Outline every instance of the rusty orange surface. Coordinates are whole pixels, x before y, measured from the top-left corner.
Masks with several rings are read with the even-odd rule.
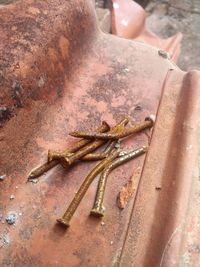
[[[120,37],[126,38],[130,38],[156,47],[162,49],[166,51],[170,54],[172,60],[176,62],[180,53],[180,49],[182,37],[182,34],[179,32],[173,36],[166,39],[163,39],[148,29],[146,22],[146,14],[144,9],[138,4],[132,0],[112,0],[113,4],[112,15],[112,33]]]
[[[175,266],[189,262],[197,267],[199,252],[199,217],[198,213],[200,188],[198,166],[197,162],[199,150],[198,134],[199,118],[199,75],[198,71],[183,72],[171,61],[163,56],[157,49],[144,44],[102,33],[98,28],[93,4],[88,0],[59,0],[49,1],[27,0],[0,7],[0,76],[1,122],[2,126],[0,136],[0,175],[7,175],[0,183],[0,212],[1,216],[0,231],[0,266],[60,266]],[[90,188],[72,220],[70,228],[66,230],[56,224],[56,219],[62,215],[83,180],[95,163],[80,163],[67,170],[59,166],[42,176],[36,184],[26,182],[29,172],[36,166],[46,161],[48,149],[62,149],[74,142],[73,138],[67,138],[67,134],[74,129],[90,129],[96,127],[102,119],[113,125],[125,114],[129,114],[132,123],[142,120],[149,115],[154,113],[157,117],[147,156],[130,162],[112,172],[109,178],[105,201],[106,213],[103,226],[99,220],[90,217],[89,212],[92,207],[97,183],[97,178]],[[124,210],[119,210],[116,204],[116,197],[128,179],[139,166],[143,166],[136,192]],[[125,147],[135,147],[149,143],[147,132],[126,139]],[[9,225],[4,221],[9,212],[15,213],[17,217],[15,225]],[[11,200],[10,195],[16,197]]]

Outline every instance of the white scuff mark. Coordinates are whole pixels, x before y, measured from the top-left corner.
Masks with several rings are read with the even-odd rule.
[[[160,267],[162,267],[163,262],[166,254],[167,250],[169,247],[174,237],[178,231],[181,231],[180,226],[179,224],[179,226],[175,228],[175,229],[172,233],[169,239],[166,244],[162,254],[161,260],[159,266]]]
[[[113,3],[113,8],[115,9],[119,9],[119,4],[117,3]]]
[[[128,24],[128,23],[124,18],[123,20],[122,18],[121,23],[123,26],[127,26]]]
[[[186,151],[187,150],[193,149],[191,148],[194,146],[190,145],[186,147]]]

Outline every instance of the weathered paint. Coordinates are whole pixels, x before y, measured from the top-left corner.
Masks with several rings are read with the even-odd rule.
[[[0,136],[0,149],[1,175],[7,176],[0,184],[0,213],[4,216],[0,225],[0,234],[9,236],[9,243],[0,247],[0,258],[1,266],[111,266],[120,262],[122,266],[152,266],[157,266],[161,261],[163,266],[172,266],[172,262],[197,261],[198,247],[199,217],[194,207],[199,207],[199,187],[198,172],[195,167],[198,151],[196,135],[199,118],[199,73],[195,72],[184,73],[170,60],[159,55],[158,50],[144,44],[101,33],[98,29],[94,10],[89,0],[63,0],[45,1],[27,0],[0,7],[0,69],[1,81],[0,85],[2,126]],[[113,125],[125,114],[129,114],[133,123],[141,121],[150,114],[158,114],[149,151],[142,172],[136,195],[122,212],[116,205],[116,196],[135,169],[139,168],[137,159],[113,171],[108,182],[108,187],[111,193],[106,195],[106,214],[103,224],[88,216],[93,203],[97,181],[93,183],[76,213],[70,228],[66,231],[56,224],[56,220],[64,212],[84,178],[95,164],[83,162],[67,170],[59,166],[46,174],[36,184],[26,183],[27,176],[34,167],[46,161],[48,149],[57,150],[65,148],[75,140],[71,137],[67,138],[69,132],[76,129],[94,129],[103,119]],[[126,147],[136,147],[148,144],[149,138],[143,133],[125,140]],[[16,225],[7,225],[5,219],[8,213],[16,214]],[[162,190],[155,190],[158,185]],[[16,199],[10,200],[11,195]]]

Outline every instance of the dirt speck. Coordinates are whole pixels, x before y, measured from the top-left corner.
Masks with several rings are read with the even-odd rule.
[[[5,221],[6,219],[6,221],[9,225],[13,225],[16,221],[16,214],[15,213],[11,213],[7,215]]]
[[[169,58],[168,53],[166,51],[162,50],[158,50],[158,54],[162,57],[166,59]]]
[[[14,200],[15,198],[15,196],[14,195],[10,195],[10,200]]]
[[[5,247],[9,245],[10,245],[11,240],[10,239],[9,235],[7,234],[4,234],[0,235],[0,247]]]
[[[154,188],[158,191],[159,191],[163,188],[161,186],[157,186]]]

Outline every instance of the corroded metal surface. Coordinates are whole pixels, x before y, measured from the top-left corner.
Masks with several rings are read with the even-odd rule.
[[[195,195],[198,195],[198,173],[194,167],[197,154],[196,132],[199,121],[199,92],[198,88],[199,76],[197,72],[184,73],[177,68],[174,63],[160,55],[157,50],[144,44],[101,33],[97,27],[94,9],[89,0],[45,1],[27,0],[0,8],[0,66],[1,122],[3,126],[0,135],[0,148],[1,176],[5,177],[0,183],[0,213],[2,217],[0,225],[0,258],[1,266],[111,266],[121,262],[121,266],[150,266],[158,265],[167,266],[186,260],[188,254],[193,256],[191,261],[197,261],[196,253],[198,246],[198,217],[193,206],[200,207]],[[73,219],[73,223],[67,231],[55,223],[72,199],[76,191],[95,163],[82,163],[66,170],[59,166],[53,169],[41,178],[37,184],[26,183],[26,179],[32,168],[46,161],[48,149],[61,150],[74,142],[74,138],[66,139],[67,134],[74,129],[91,129],[96,127],[102,119],[113,125],[126,113],[132,118],[132,123],[138,122],[148,115],[158,113],[149,152],[146,158],[136,195],[122,212],[116,205],[116,196],[136,168],[143,165],[144,156],[113,171],[108,182],[108,187],[111,193],[106,195],[106,214],[103,225],[96,219],[88,216],[93,203],[97,181],[92,184]],[[126,139],[126,147],[136,147],[149,144],[148,132]],[[15,225],[9,225],[4,221],[9,213],[16,215]]]
[[[199,91],[200,79],[199,73],[195,71],[190,72],[184,75],[172,71],[167,77],[160,106],[158,113],[157,121],[148,155],[146,159],[139,188],[133,210],[121,260],[122,264],[129,262],[129,266],[149,266],[198,266],[199,258],[197,247],[199,246],[198,232],[199,216],[197,214],[192,218],[190,214],[196,208],[197,213],[199,208],[197,199],[198,195],[194,192],[198,189],[198,161],[197,163],[199,149],[198,140],[199,129],[200,95]],[[185,246],[186,243],[191,243],[190,249]],[[191,208],[192,200],[195,206]],[[196,194],[196,199],[194,200],[194,194]],[[191,219],[194,225],[191,225]]]

